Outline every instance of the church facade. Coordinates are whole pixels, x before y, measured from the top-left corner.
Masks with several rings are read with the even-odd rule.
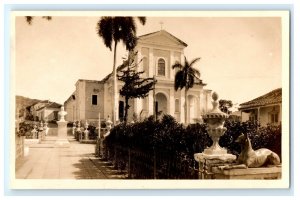
[[[137,71],[144,71],[143,77],[154,77],[157,81],[154,90],[149,92],[148,98],[140,99],[131,99],[129,102],[130,108],[128,114],[129,121],[131,121],[135,112],[138,118],[142,119],[148,116],[152,115],[156,112],[172,115],[178,122],[185,122],[185,112],[184,105],[185,99],[184,90],[174,91],[174,78],[177,70],[172,69],[172,65],[177,62],[183,63],[184,59],[184,50],[187,45],[182,41],[166,31],[159,31],[140,36],[135,51],[137,51],[137,61],[142,60],[138,67]],[[68,99],[64,103],[65,109],[68,113],[67,118],[68,121],[80,121],[85,120],[92,121],[96,121],[100,118],[105,119],[109,116],[113,116],[112,100],[113,102],[113,78],[111,73],[101,81],[91,80],[85,80],[79,79],[75,85],[76,89]],[[201,81],[196,82],[193,88],[189,89],[187,93],[187,123],[193,123],[201,120],[201,116],[211,109],[211,95],[212,91],[204,88],[206,85]],[[124,97],[120,96],[118,98],[119,103],[116,120],[122,121],[124,116],[125,102]],[[118,92],[122,87],[123,83],[118,80]]]

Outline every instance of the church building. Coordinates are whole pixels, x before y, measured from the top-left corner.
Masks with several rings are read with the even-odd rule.
[[[155,32],[140,36],[135,51],[138,51],[137,60],[143,60],[138,66],[138,71],[144,71],[143,77],[154,77],[157,81],[154,90],[149,92],[148,98],[140,99],[131,99],[129,102],[130,107],[128,113],[128,118],[131,122],[134,112],[138,118],[142,119],[151,115],[157,112],[174,116],[177,121],[184,122],[185,116],[184,102],[185,100],[184,89],[176,91],[174,89],[174,79],[176,72],[171,66],[177,62],[184,63],[184,50],[188,45],[165,30]],[[113,76],[110,74],[100,81],[92,80],[86,80],[80,79],[75,83],[76,89],[64,103],[65,109],[68,113],[66,121],[82,121],[87,120],[91,122],[98,120],[99,116],[102,120],[107,118],[108,116],[112,117],[113,113],[112,100],[113,102]],[[204,88],[207,85],[198,80],[193,87],[188,90],[187,97],[187,123],[193,123],[201,121],[201,116],[211,109],[211,95],[212,91]],[[119,103],[117,120],[122,121],[124,116],[125,100],[120,94],[118,98]],[[123,83],[118,80],[118,92],[122,87]]]

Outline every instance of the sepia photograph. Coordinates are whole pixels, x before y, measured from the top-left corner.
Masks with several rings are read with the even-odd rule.
[[[289,126],[290,68],[290,30],[289,11],[63,11],[11,11],[11,50],[10,82],[11,86],[11,114],[10,157],[10,186],[15,189],[181,189],[222,188],[288,188],[290,183],[290,130]]]

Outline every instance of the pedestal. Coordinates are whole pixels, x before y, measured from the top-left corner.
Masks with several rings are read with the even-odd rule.
[[[58,138],[55,143],[54,146],[57,147],[70,147],[70,144],[67,138],[67,121],[57,121],[58,127]]]
[[[220,167],[213,167],[212,170],[215,179],[240,179],[244,180],[249,179],[281,179],[281,176],[282,172],[281,166],[273,166],[269,167],[252,168],[238,169],[233,169],[235,168],[229,169],[223,169]]]
[[[84,140],[88,140],[89,139],[88,135],[89,137],[89,131],[85,130],[84,133]]]
[[[193,155],[195,159],[199,164],[199,179],[214,179],[214,175],[212,171],[212,168],[217,166],[221,166],[227,164],[233,163],[236,159],[236,156],[231,154],[226,153],[224,154],[211,154],[201,153],[197,153]]]

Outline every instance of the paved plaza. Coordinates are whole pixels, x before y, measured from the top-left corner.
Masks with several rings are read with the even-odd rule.
[[[53,136],[48,136],[39,144],[31,144],[27,149],[24,157],[16,161],[16,178],[19,179],[118,179],[125,178],[125,174],[114,170],[110,163],[101,160],[94,155],[95,149],[95,144],[82,144],[75,140],[72,136],[68,136],[70,144],[70,148],[55,148],[54,145],[57,137]]]

